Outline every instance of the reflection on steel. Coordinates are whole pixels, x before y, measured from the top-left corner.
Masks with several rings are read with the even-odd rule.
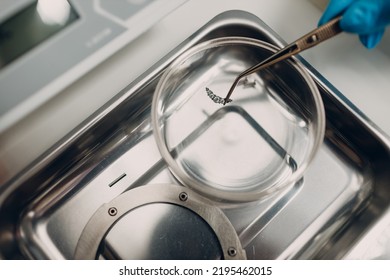
[[[109,231],[122,218],[136,209],[140,209],[144,206],[155,204],[165,204],[176,205],[191,210],[193,214],[202,218],[210,227],[217,237],[221,250],[223,259],[235,259],[237,260],[246,258],[245,250],[242,249],[240,241],[234,228],[223,212],[217,207],[212,205],[212,202],[187,189],[183,192],[183,187],[177,185],[165,184],[157,184],[138,187],[124,193],[98,209],[89,221],[82,233],[77,245],[74,257],[76,259],[95,259],[98,254],[99,246]],[[166,242],[158,236],[155,238],[150,238],[149,243],[144,246],[142,250],[152,250],[156,238],[161,240],[158,242]],[[164,218],[160,218],[156,221],[161,225],[165,225]],[[142,232],[142,235],[153,235],[153,232]],[[186,236],[192,244],[194,236]],[[131,232],[125,232],[123,235],[127,237],[132,234]],[[135,221],[134,226],[136,227],[140,225],[140,221]],[[181,242],[180,248],[185,248],[185,242]],[[186,252],[190,254],[198,255],[197,252]],[[201,233],[201,239],[208,235]],[[123,242],[123,246],[129,240],[126,238]],[[197,246],[198,250],[202,250],[202,246]],[[207,244],[207,248],[214,244]],[[152,231],[156,231],[155,226]],[[182,238],[181,235],[176,238]]]

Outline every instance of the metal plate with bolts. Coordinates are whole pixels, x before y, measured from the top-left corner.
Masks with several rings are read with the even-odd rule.
[[[217,207],[213,206],[211,202],[188,189],[177,185],[169,184],[153,184],[135,188],[126,192],[100,207],[90,219],[83,231],[77,244],[74,259],[96,259],[99,254],[99,248],[106,242],[110,234],[114,235],[113,239],[119,246],[108,245],[111,258],[121,258],[124,254],[127,259],[131,257],[126,253],[120,254],[120,248],[126,248],[126,244],[145,244],[139,248],[140,253],[131,256],[138,259],[142,256],[149,258],[161,258],[161,251],[167,256],[178,259],[187,257],[185,251],[192,247],[191,252],[187,252],[189,258],[205,259],[210,258],[235,259],[246,259],[246,253],[242,248],[235,229],[222,211]],[[168,214],[172,214],[172,207],[180,207],[174,211],[181,214],[175,216],[185,228],[191,229],[190,223],[196,223],[189,234],[176,234],[172,233],[177,227],[169,227],[170,223],[163,219],[160,210],[168,207]],[[129,220],[137,230],[132,232],[119,231],[122,237],[118,240],[118,234],[115,235],[115,228],[130,215],[134,217]],[[131,240],[131,238],[137,239],[136,231],[140,231],[139,235],[143,240],[146,235],[148,241]],[[167,248],[175,248],[180,251],[167,254]],[[141,208],[152,207],[151,216]],[[142,226],[151,220],[156,221],[150,226]],[[141,217],[134,213],[139,209],[141,210]],[[157,253],[153,255],[154,247],[158,248]],[[135,251],[133,247],[126,252]],[[173,215],[167,215],[171,221]],[[137,218],[143,219],[141,224]],[[188,218],[192,215],[196,218]],[[185,218],[180,220],[180,216]],[[179,246],[174,245],[179,242]]]

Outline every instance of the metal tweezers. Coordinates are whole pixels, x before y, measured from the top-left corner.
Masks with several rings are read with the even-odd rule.
[[[292,56],[317,45],[326,40],[338,34],[342,31],[339,25],[340,18],[342,17],[338,17],[315,29],[278,51],[272,55],[268,58],[261,62],[240,73],[234,81],[227,95],[224,99],[223,103],[224,105],[232,101],[230,97],[238,83],[242,78],[258,71],[261,69],[269,66]]]

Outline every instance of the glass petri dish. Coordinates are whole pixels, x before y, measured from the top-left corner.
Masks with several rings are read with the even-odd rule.
[[[265,42],[249,38],[235,37],[225,37],[201,43],[188,50],[175,60],[165,71],[159,81],[154,94],[152,106],[152,123],[158,148],[173,175],[184,185],[218,202],[235,203],[258,201],[282,190],[300,180],[323,140],[325,127],[325,115],[322,101],[316,85],[301,63],[295,59],[288,59],[251,75],[241,80],[232,95],[233,102],[224,105],[216,103],[218,96],[224,98],[237,75],[246,69],[270,56],[277,48]]]

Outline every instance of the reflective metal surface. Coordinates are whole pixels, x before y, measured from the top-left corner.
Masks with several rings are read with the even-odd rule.
[[[163,184],[141,186],[126,192],[98,209],[92,217],[84,229],[77,245],[74,259],[95,259],[98,254],[99,243],[103,242],[103,249],[100,258],[121,259],[246,259],[245,255],[235,230],[229,221],[220,209],[214,206],[207,200],[187,189],[177,185]]]
[[[150,118],[150,106],[155,86],[163,70],[172,60],[189,47],[199,42],[222,36],[247,36],[271,42],[279,46],[284,45],[276,34],[259,19],[247,13],[235,11],[223,14],[214,19],[162,60],[159,64],[128,86],[110,102],[13,180],[0,187],[0,253],[2,258],[72,259],[83,231],[91,218],[102,205],[111,201],[126,191],[139,186],[157,183],[178,184],[167,169],[157,149],[152,133]],[[390,140],[383,134],[318,73],[303,61],[318,85],[325,107],[327,118],[325,140],[316,157],[305,173],[301,181],[283,193],[258,204],[253,204],[222,210],[233,226],[249,259],[319,259],[338,259],[346,257],[351,250],[362,245],[371,229],[378,225],[390,207]],[[109,251],[103,246],[99,252],[104,254]],[[116,234],[113,230],[108,236],[111,240]]]
[[[131,259],[138,260],[142,259],[149,260],[193,259],[197,260],[206,259],[223,259],[223,253],[216,236],[209,226],[201,219],[186,208],[164,203],[147,205],[134,210],[118,222],[109,232],[104,240],[104,246],[101,250],[99,259]]]

